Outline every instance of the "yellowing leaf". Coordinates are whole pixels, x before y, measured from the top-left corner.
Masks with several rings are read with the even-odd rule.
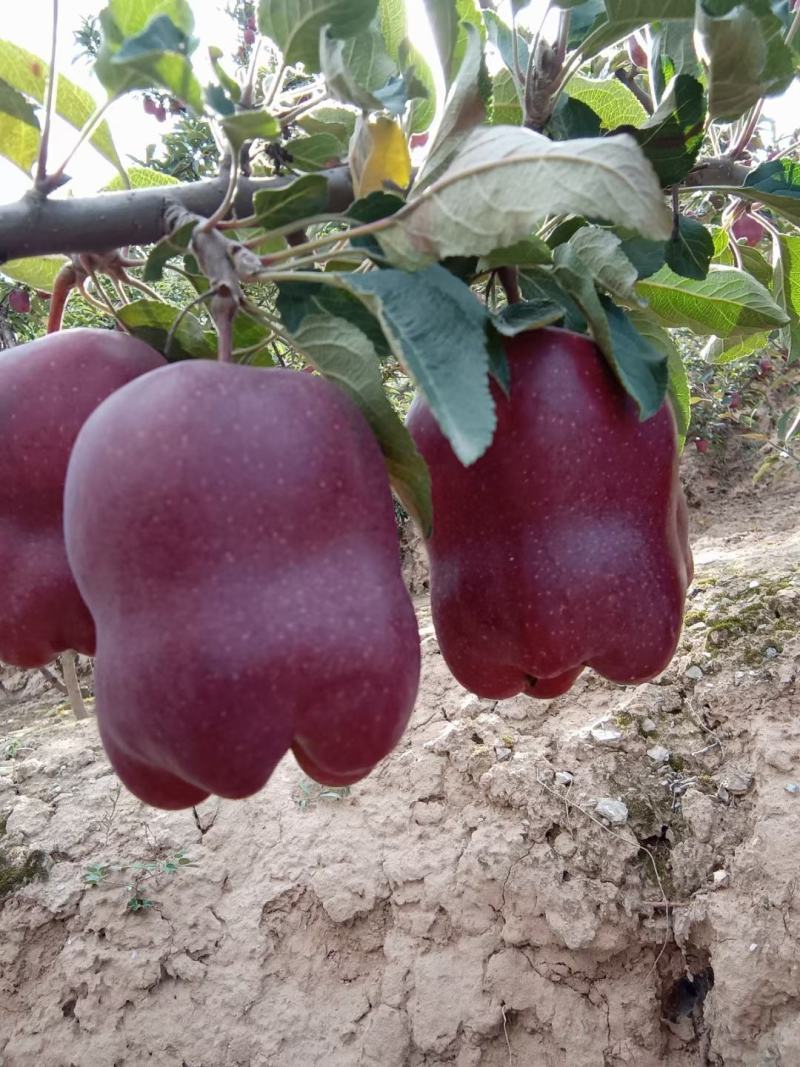
[[[398,121],[386,116],[378,116],[367,121],[359,120],[350,150],[350,164],[356,196],[360,198],[376,191],[386,191],[386,184],[401,190],[409,185],[411,178],[411,162],[406,138]]]

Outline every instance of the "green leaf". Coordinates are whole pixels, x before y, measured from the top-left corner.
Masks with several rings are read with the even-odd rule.
[[[666,259],[666,243],[662,241],[651,241],[637,236],[631,237],[624,231],[620,230],[619,234],[622,238],[621,249],[636,269],[640,279],[646,278],[654,274],[664,266]]]
[[[174,334],[169,352],[165,351],[168,333],[182,310],[178,307],[149,299],[142,299],[121,307],[118,311],[119,317],[134,335],[149,344],[171,361],[176,361],[191,358],[216,358],[216,347],[210,341],[199,320],[190,312],[185,313]]]
[[[39,103],[44,105],[45,81],[49,66],[40,58],[10,41],[0,41],[0,70],[6,83]],[[62,74],[58,78],[55,105],[56,114],[79,131],[96,110],[97,105],[90,93],[76,85]],[[125,173],[115,148],[108,125],[104,120],[98,126],[89,140],[93,147],[119,171]],[[0,135],[0,145],[5,140]]]
[[[28,176],[39,152],[40,134],[38,120],[32,107],[22,95],[5,82],[0,79],[0,154],[10,161]]]
[[[257,139],[272,140],[279,137],[281,133],[280,124],[276,118],[261,110],[254,111],[241,111],[232,116],[222,119],[221,125],[235,153],[237,153],[245,142]]]
[[[414,187],[415,196],[444,172],[470,133],[485,118],[485,109],[480,90],[481,72],[483,68],[483,55],[479,34],[472,25],[465,26],[466,44],[460,69],[448,95],[441,121],[426,159]]]
[[[519,281],[521,293],[527,301],[553,303],[564,310],[566,328],[578,333],[588,333],[588,325],[584,313],[573,298],[556,279],[552,269],[548,267],[541,267],[519,272]]]
[[[363,32],[347,40],[338,39],[327,34],[321,37],[319,47],[320,66],[330,95],[335,99],[363,110],[379,110],[382,105],[375,92],[399,77],[398,67],[388,53],[378,24],[373,23]],[[401,114],[404,109],[405,98],[402,94],[399,110],[393,109],[393,114]]]
[[[694,46],[694,20],[687,19],[671,21],[658,24],[651,34],[651,67],[656,99],[660,100],[664,94],[667,86],[674,77],[685,74],[697,78],[703,76]]]
[[[705,124],[705,101],[703,89],[699,82],[690,76],[681,74],[670,84],[662,101],[655,113],[639,130],[631,132],[654,167],[663,187],[670,186],[681,182],[693,167],[702,146]]]
[[[152,248],[147,258],[143,273],[144,281],[148,282],[162,280],[165,263],[174,257],[184,254],[190,243],[196,224],[195,220],[187,223],[172,234],[165,237]]]
[[[478,4],[473,0],[427,0],[426,5],[430,26],[440,61],[446,87],[450,86],[460,68],[467,45],[466,26],[471,25],[479,33],[481,44],[481,52],[486,39],[486,30]]]
[[[291,335],[293,343],[324,376],[342,388],[357,404],[369,423],[382,449],[393,487],[406,508],[420,524],[424,533],[429,534],[432,523],[432,509],[429,473],[408,432],[387,398],[383,388],[378,357],[371,339],[349,318],[337,317],[324,302],[319,303],[315,294],[309,293],[301,303],[298,295],[293,309]],[[328,287],[307,287],[294,282],[295,289],[320,289]]]
[[[197,115],[203,112],[203,92],[193,72],[188,55],[195,43],[190,36],[193,26],[191,10],[183,0],[140,0],[136,3],[129,3],[125,0],[112,0],[99,15],[103,32],[103,43],[95,64],[95,73],[110,95],[118,95],[134,89],[162,88],[175,96]]]
[[[779,253],[775,267],[775,298],[786,311],[789,317],[789,322],[782,332],[781,341],[788,350],[790,363],[796,362],[800,356],[800,236],[782,235],[778,241]]]
[[[666,362],[660,354],[654,352],[630,323],[622,310],[608,300],[598,296],[593,278],[573,248],[568,243],[554,249],[555,277],[575,301],[588,322],[593,338],[611,366],[623,387],[636,402],[643,420],[655,413],[662,403],[667,381]]]
[[[548,133],[555,140],[563,141],[578,138],[589,138],[601,136],[601,119],[587,104],[562,93],[559,97],[548,124]]]
[[[666,262],[668,267],[677,274],[691,279],[702,280],[707,276],[710,264],[714,254],[714,240],[708,229],[695,219],[680,215],[679,220],[678,233],[666,243]]]
[[[121,191],[128,188],[135,189],[176,185],[181,183],[174,176],[147,167],[133,166],[127,171],[127,184],[116,174],[104,187],[102,191]]]
[[[327,169],[333,161],[339,161],[346,153],[336,136],[326,133],[320,133],[304,137],[294,138],[286,144],[286,150],[290,153],[294,166],[298,168],[311,171]]]
[[[628,300],[633,296],[634,287],[638,279],[638,272],[624,252],[620,238],[608,230],[592,225],[587,225],[580,228],[569,240],[569,246],[591,276],[600,286],[619,299]]]
[[[14,281],[23,283],[43,292],[52,292],[55,279],[62,267],[69,262],[66,257],[58,256],[44,256],[17,259],[8,261],[0,264],[0,273]]]
[[[642,422],[655,414],[662,407],[669,379],[667,360],[663,352],[654,346],[636,327],[627,313],[621,308],[608,301],[603,302],[608,321],[613,353],[612,365],[626,391],[636,400]]]
[[[612,130],[620,126],[630,126],[637,127],[648,118],[647,113],[642,105],[633,93],[617,79],[597,79],[581,76],[575,76],[567,84],[566,91],[568,96],[585,104],[600,118],[602,125],[605,129]]]
[[[524,267],[549,264],[552,260],[551,252],[547,244],[539,238],[531,236],[523,239],[510,246],[492,251],[489,255],[482,258],[477,265],[478,274],[504,266]]]
[[[638,283],[636,288],[639,295],[647,300],[651,311],[664,326],[685,327],[700,335],[712,335],[728,337],[767,330],[784,326],[788,320],[786,313],[776,304],[771,294],[750,275],[741,271],[712,265],[705,280],[699,281],[681,277],[665,266],[655,275]]]
[[[596,216],[636,229],[647,237],[666,239],[671,234],[672,219],[652,168],[630,136],[555,142],[524,128],[499,126],[477,128],[463,141],[457,154],[443,174],[420,192],[414,187],[406,207],[395,216],[397,223],[377,236],[391,262],[413,269],[434,259],[463,255],[485,255],[528,236],[535,226],[551,215],[572,214]]]
[[[491,312],[491,321],[496,331],[504,336],[512,337],[526,330],[535,329],[561,322],[565,317],[564,307],[550,300],[522,301],[509,305],[499,312]]]
[[[314,273],[309,271],[309,282],[280,283],[277,304],[278,313],[289,331],[294,333],[299,330],[304,317],[312,311],[316,314],[323,314],[347,320],[368,338],[377,356],[382,359],[391,356],[392,352],[379,321],[360,299],[345,289],[313,281]]]
[[[679,444],[679,448],[683,449],[691,419],[691,403],[690,386],[685,366],[681,355],[670,334],[650,319],[646,313],[637,309],[628,310],[629,318],[639,333],[654,349],[662,354],[667,359],[668,379],[667,393],[670,399],[676,420]]]
[[[255,193],[253,200],[255,213],[259,225],[266,230],[276,229],[303,218],[319,214],[325,211],[328,201],[328,182],[322,175],[303,175],[287,185],[278,188],[261,190]]]
[[[260,0],[258,8],[258,24],[260,32],[271,38],[281,51],[285,62],[289,64],[303,63],[308,73],[320,72],[320,45],[321,31],[327,26],[332,37],[344,39],[355,36],[367,28],[377,13],[378,0]]]
[[[777,95],[785,91],[794,77],[794,60],[791,50],[783,41],[784,29],[781,21],[773,11],[769,0],[698,0],[696,26],[700,53],[709,69],[709,110],[712,120],[735,121],[764,97]]]
[[[518,92],[513,76],[506,70],[502,70],[492,78],[491,116],[489,121],[494,125],[520,125],[523,119],[523,115]]]
[[[502,60],[509,72],[516,73],[514,58],[514,35],[512,29],[492,10],[483,10],[483,16],[489,42],[496,48]],[[517,56],[518,68],[523,78],[528,67],[529,55],[528,42],[518,26],[517,41]]]
[[[737,337],[725,339],[713,336],[703,350],[704,357],[717,365],[726,365],[744,359],[765,348],[769,342],[769,334],[765,332],[758,332],[745,337]]]
[[[241,98],[241,88],[239,84],[225,69],[220,61],[223,55],[223,50],[215,46],[211,46],[208,50],[210,60],[215,73],[222,87],[233,102],[239,102]]]
[[[323,106],[315,109],[297,120],[297,124],[308,134],[318,134],[323,133],[336,137],[345,152],[350,138],[354,132],[356,115],[353,111],[344,108]]]
[[[392,269],[340,276],[343,283],[361,298],[379,319],[395,355],[403,364],[423,393],[442,430],[462,463],[467,465],[478,459],[490,444],[495,426],[495,413],[488,382],[489,355],[486,336],[487,312],[468,287],[438,264],[412,274]]]
[[[710,187],[753,202],[762,203],[777,212],[796,225],[800,225],[800,162],[786,158],[766,162],[750,173],[741,187]]]

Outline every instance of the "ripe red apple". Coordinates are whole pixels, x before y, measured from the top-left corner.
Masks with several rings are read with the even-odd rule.
[[[760,376],[767,377],[773,372],[774,366],[770,359],[765,358],[759,359],[758,367]]]
[[[244,35],[243,35],[246,45],[251,46],[255,43],[256,37],[255,30],[248,26],[244,31]]]
[[[28,668],[43,665],[68,648],[92,655],[95,641],[94,626],[71,575],[65,552],[62,525],[64,483],[69,455],[79,430],[90,413],[112,392],[136,377],[165,364],[163,358],[146,344],[130,336],[97,329],[79,329],[58,333],[0,352],[0,606],[0,661]]]
[[[71,457],[65,493],[65,534],[70,564],[98,627],[95,679],[99,727],[109,758],[126,786],[144,801],[165,808],[186,808],[212,793],[235,799],[260,790],[290,746],[305,772],[332,786],[352,783],[365,775],[398,743],[417,692],[420,656],[415,615],[402,579],[392,500],[381,452],[363,416],[344,393],[322,378],[284,369],[262,369],[199,361],[171,365],[112,396],[84,426]]]
[[[8,293],[8,302],[11,309],[15,312],[21,314],[26,314],[30,312],[31,305],[29,293],[24,289],[15,288]]]
[[[702,454],[706,454],[709,451],[710,445],[709,441],[707,439],[698,437],[694,439],[695,446],[698,452]]]
[[[748,213],[745,213],[735,220],[732,226],[732,232],[736,240],[743,240],[750,246],[756,246],[761,240],[766,232],[765,229],[758,220]]]
[[[479,696],[500,699],[521,693],[550,698],[567,691],[586,665],[615,682],[638,683],[654,677],[669,664],[680,634],[686,589],[692,574],[685,501],[678,478],[678,451],[674,416],[667,402],[654,417],[640,423],[635,402],[622,390],[599,350],[589,338],[558,329],[539,329],[505,342],[511,377],[510,399],[492,385],[498,422],[491,448],[471,466],[462,466],[423,400],[415,399],[407,424],[429,467],[432,481],[434,516],[429,548],[433,618],[442,653],[456,679]]]

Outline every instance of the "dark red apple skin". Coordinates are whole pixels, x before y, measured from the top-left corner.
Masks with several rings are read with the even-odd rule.
[[[747,212],[738,218],[732,225],[732,232],[734,237],[738,240],[743,240],[751,247],[757,246],[766,233],[765,229],[759,221]]]
[[[97,624],[96,705],[100,730],[109,758],[126,786],[142,800],[162,808],[186,808],[211,793],[230,798],[246,797],[261,789],[289,747],[305,769],[327,784],[349,784],[365,776],[398,743],[412,710],[418,687],[420,656],[416,617],[403,582],[391,494],[380,450],[362,414],[344,393],[322,378],[284,369],[261,369],[197,361],[172,365],[113,395],[86,423],[73,450],[65,493],[65,531],[70,564]]]
[[[431,472],[434,513],[429,545],[433,618],[443,656],[458,682],[481,697],[504,699],[521,692],[550,699],[567,691],[586,665],[616,683],[640,683],[662,672],[674,654],[681,628],[686,590],[692,575],[685,500],[678,479],[678,451],[674,418],[668,403],[648,421],[640,422],[634,401],[623,392],[598,349],[588,338],[558,329],[540,329],[506,342],[511,378],[510,400],[493,384],[498,426],[488,452],[467,468],[457,459],[424,401],[415,399],[407,425]]]
[[[63,490],[70,450],[85,419],[107,396],[134,378],[165,364],[164,359],[148,345],[128,335],[97,329],[77,329],[50,335],[0,353],[0,660],[25,668],[40,667],[68,648],[92,655],[95,643],[94,625],[69,570],[63,539]]]

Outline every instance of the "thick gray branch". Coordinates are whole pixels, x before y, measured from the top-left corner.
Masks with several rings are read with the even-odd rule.
[[[165,234],[164,212],[168,202],[178,202],[188,211],[208,218],[223,200],[226,184],[224,178],[193,183],[100,194],[89,198],[59,199],[45,198],[31,192],[14,204],[0,207],[0,263],[14,259],[58,253],[100,252],[132,245],[144,245],[156,242]],[[254,193],[262,189],[280,187],[294,180],[292,176],[256,180],[243,178],[240,182],[235,207],[237,216],[244,217],[252,213]],[[348,168],[338,167],[325,172],[329,188],[329,211],[343,211],[352,201],[353,197]]]

